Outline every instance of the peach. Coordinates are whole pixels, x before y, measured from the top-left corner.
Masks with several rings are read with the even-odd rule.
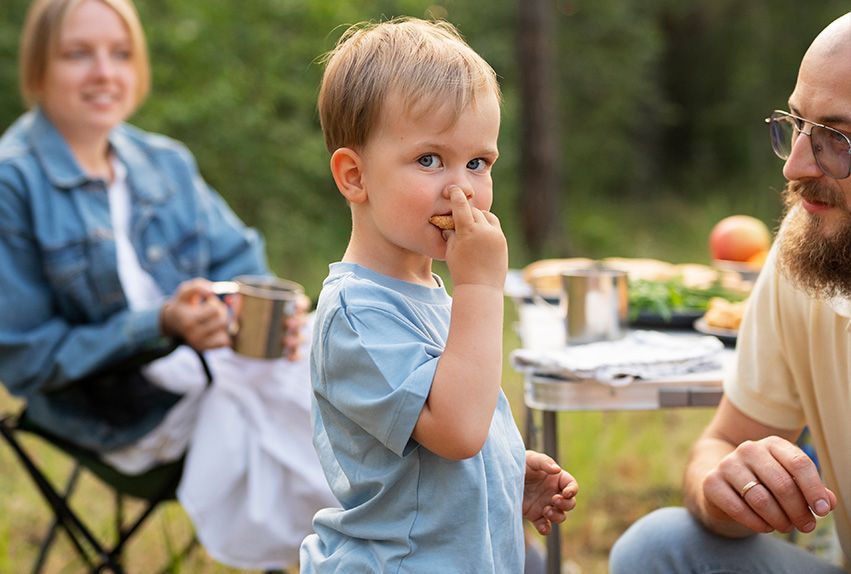
[[[746,262],[754,266],[760,267],[764,264],[768,254],[768,250],[761,250],[749,258]]]
[[[742,262],[759,259],[763,253],[767,253],[771,244],[771,235],[769,230],[763,222],[753,217],[745,215],[733,215],[723,219],[714,226],[709,237],[709,247],[711,255],[714,259]]]

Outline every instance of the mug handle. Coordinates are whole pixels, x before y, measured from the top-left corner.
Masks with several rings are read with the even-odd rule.
[[[232,338],[236,336],[239,330],[238,309],[234,309],[234,302],[228,300],[228,297],[239,293],[239,284],[235,281],[217,281],[212,283],[212,291],[218,297],[228,306],[229,318],[228,332]],[[235,302],[238,306],[239,301]]]
[[[217,281],[212,283],[212,290],[214,294],[221,297],[221,296],[237,294],[239,291],[239,287],[237,281]]]

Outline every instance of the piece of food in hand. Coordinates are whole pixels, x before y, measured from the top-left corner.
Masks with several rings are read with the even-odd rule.
[[[743,316],[746,301],[732,302],[720,297],[714,297],[710,299],[704,319],[708,326],[719,329],[738,330]]]
[[[453,217],[452,215],[434,215],[429,218],[429,222],[439,228],[443,230],[454,230],[455,228]]]

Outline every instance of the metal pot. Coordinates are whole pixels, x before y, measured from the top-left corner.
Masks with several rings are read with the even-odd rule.
[[[565,320],[567,344],[577,344],[618,339],[626,335],[628,319],[628,281],[626,272],[609,268],[593,267],[594,268],[571,270],[562,273],[562,302],[566,315]]]

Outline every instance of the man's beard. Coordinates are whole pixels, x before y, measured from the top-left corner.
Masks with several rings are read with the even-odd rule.
[[[793,182],[788,184],[782,195],[786,209],[783,227],[779,236],[779,262],[781,271],[811,296],[823,299],[838,297],[851,298],[851,215],[841,194],[831,189],[813,182]],[[842,219],[829,237],[824,234],[822,218],[817,214],[811,214],[800,206],[802,197],[812,201],[825,203],[843,211]]]

